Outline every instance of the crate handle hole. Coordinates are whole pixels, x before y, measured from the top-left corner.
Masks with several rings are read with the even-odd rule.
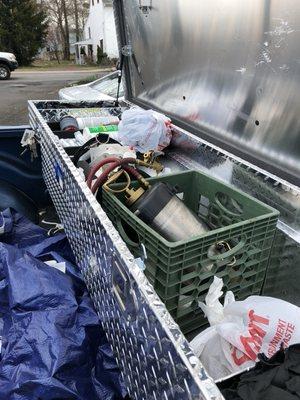
[[[235,217],[241,217],[244,211],[243,210],[243,206],[236,200],[226,194],[222,192],[217,192],[215,196],[215,201],[219,209],[228,215]]]
[[[226,241],[220,241],[210,246],[207,253],[208,258],[218,264],[218,268],[224,265],[231,266],[235,266],[237,260],[236,255],[242,251],[246,244],[246,239],[247,238],[243,237],[233,246]]]
[[[126,222],[119,219],[117,219],[116,224],[120,235],[123,240],[128,246],[135,247],[140,247],[140,241],[138,233]]]

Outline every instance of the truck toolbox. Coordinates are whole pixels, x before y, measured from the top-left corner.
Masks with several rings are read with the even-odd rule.
[[[196,311],[197,301],[202,300],[214,274],[231,278],[224,284],[243,299],[252,293],[276,296],[300,305],[299,291],[293,288],[293,274],[299,277],[296,266],[300,261],[299,210],[299,188],[300,156],[298,115],[300,102],[300,66],[295,64],[295,54],[300,56],[296,29],[300,6],[297,1],[279,1],[271,7],[269,2],[238,2],[177,0],[130,1],[114,0],[120,52],[126,83],[126,102],[93,102],[29,101],[30,124],[41,146],[43,176],[76,258],[119,365],[130,396],[135,400],[188,399],[218,400],[223,398],[218,386],[209,375],[187,341],[203,327],[203,315],[196,319],[191,318],[187,306]],[[176,181],[184,194],[189,190],[191,180],[199,178],[199,187],[192,182],[194,192],[189,193],[195,212],[206,207],[207,216],[217,233],[212,230],[197,243],[207,253],[208,247],[219,241],[232,241],[228,255],[236,257],[235,264],[230,266],[234,258],[228,256],[220,269],[203,259],[201,267],[208,270],[203,283],[193,291],[197,274],[193,270],[187,280],[189,288],[181,286],[181,280],[165,273],[173,264],[172,255],[163,252],[156,235],[125,212],[119,199],[103,192],[103,208],[86,184],[83,175],[72,163],[72,148],[65,148],[62,139],[74,137],[59,133],[59,121],[66,115],[121,115],[125,110],[133,105],[162,112],[171,118],[173,133],[171,146],[166,149],[161,161],[173,174],[157,179]],[[119,217],[138,231],[139,237],[149,241],[145,245],[149,258],[145,272],[141,269],[140,249],[117,231]],[[234,196],[235,212],[225,207],[226,201],[220,192]],[[189,249],[179,247],[179,258]],[[273,244],[278,213],[275,209],[281,211]],[[283,275],[283,270],[287,271],[285,279],[274,279]],[[288,18],[284,11],[287,6],[291,11]],[[240,206],[246,214],[238,217]]]

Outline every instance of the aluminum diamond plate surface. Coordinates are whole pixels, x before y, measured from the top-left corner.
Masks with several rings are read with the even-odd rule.
[[[135,400],[154,400],[171,399],[182,400],[203,399],[219,400],[223,398],[214,382],[208,377],[202,365],[192,352],[188,343],[151,286],[112,224],[86,185],[81,176],[62,147],[58,139],[52,132],[36,106],[35,102],[29,102],[30,121],[32,127],[40,138],[42,159],[43,175],[53,201],[60,217],[93,301],[117,360],[130,395]]]
[[[125,76],[127,83],[127,100],[146,108],[153,108],[171,117],[176,124],[204,139],[299,186],[300,182],[300,121],[298,116],[300,104],[300,0],[156,0],[141,2],[152,6],[146,11],[140,7],[141,0],[114,0],[117,26],[120,33],[119,42],[121,47],[130,45],[131,52],[125,59]]]

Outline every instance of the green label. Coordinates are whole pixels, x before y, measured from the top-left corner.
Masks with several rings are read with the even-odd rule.
[[[96,127],[88,128],[90,134],[104,133],[109,132],[118,131],[118,125],[101,125]]]

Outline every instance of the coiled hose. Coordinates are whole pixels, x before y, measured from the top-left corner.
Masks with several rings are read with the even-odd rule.
[[[144,184],[144,186],[148,186],[148,184],[140,173],[134,168],[127,164],[137,164],[142,165],[149,166],[149,164],[137,159],[133,158],[129,158],[119,159],[115,157],[108,157],[94,165],[89,174],[87,179],[87,183],[88,187],[92,189],[92,193],[95,193],[97,189],[103,185],[107,179],[109,174],[116,168],[120,166],[127,172],[135,178]],[[106,169],[96,180],[96,181],[92,187],[92,182],[96,172],[103,166],[107,164],[111,164]]]

